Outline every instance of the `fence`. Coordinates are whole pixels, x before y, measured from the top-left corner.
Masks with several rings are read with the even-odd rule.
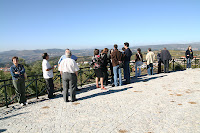
[[[38,98],[38,96],[45,94],[46,86],[45,82],[42,76],[42,74],[38,75],[34,75],[28,76],[28,80],[26,80],[26,90],[30,90],[28,91],[26,91],[26,96],[29,98],[35,97]],[[12,83],[12,79],[8,79],[6,80],[0,80],[0,82],[2,85],[0,87],[0,93],[1,91],[0,97],[2,101],[1,104],[1,106],[6,106],[7,108],[9,104],[10,104],[16,100],[17,96],[17,95],[12,96],[12,92],[8,93],[8,87],[10,90],[14,90],[13,84]],[[82,88],[82,85],[90,83],[95,81],[94,78],[94,70],[89,67],[83,67],[85,68],[80,68],[78,79],[78,86],[81,86]],[[176,71],[180,69],[177,68],[182,67],[180,70],[184,70],[186,69],[186,60],[184,59],[181,60],[173,59],[170,62],[170,67],[169,67],[171,71]],[[55,73],[54,74],[54,82],[56,82],[56,91],[62,91],[62,83],[61,76],[59,72]],[[199,67],[199,59],[194,58],[192,63],[192,67],[194,68]],[[130,62],[131,70],[131,76],[135,76],[134,73],[134,63],[136,62]],[[157,63],[158,62],[154,63],[154,73],[156,73],[157,67]],[[145,66],[143,69],[142,67],[142,73],[145,74],[147,73]],[[31,85],[32,89],[28,89]],[[108,69],[109,70],[108,72],[110,73],[110,70]],[[145,65],[145,60],[144,63]],[[39,86],[37,85],[40,84]]]

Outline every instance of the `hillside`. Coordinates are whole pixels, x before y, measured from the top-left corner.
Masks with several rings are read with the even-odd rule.
[[[0,65],[7,64],[5,63],[11,62],[11,58],[14,56],[17,56],[26,60],[26,63],[31,63],[37,60],[41,60],[42,59],[41,55],[43,54],[41,53],[47,52],[50,56],[51,57],[58,57],[58,58],[62,55],[63,55],[65,50],[63,49],[44,49],[40,50],[15,50],[0,52]],[[180,50],[184,51],[187,49],[188,45],[192,45],[194,51],[196,51],[200,50],[200,43],[196,43],[192,44],[174,44],[156,45],[136,46],[132,47],[131,43],[130,45],[130,49],[134,52],[136,52],[137,48],[141,48],[142,50],[142,52],[147,52],[145,51],[149,48],[152,48],[153,51],[157,51],[161,49],[163,49],[163,47],[165,47],[169,50]],[[76,55],[77,56],[92,56],[93,54],[93,49],[83,49],[79,50],[72,50],[72,54]],[[123,45],[119,45],[119,49],[121,50],[122,46]],[[106,46],[110,49],[112,48],[111,44],[110,46]],[[101,45],[99,48],[103,49]],[[96,48],[98,48],[97,46]]]

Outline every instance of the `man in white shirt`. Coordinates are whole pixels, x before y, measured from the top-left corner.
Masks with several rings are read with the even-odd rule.
[[[48,98],[52,98],[56,95],[53,95],[54,91],[53,76],[53,71],[54,67],[51,67],[48,61],[49,57],[50,56],[46,53],[43,53],[42,58],[43,56],[42,68],[43,72],[43,76],[46,82],[46,84],[48,92]]]
[[[71,59],[71,51],[69,50],[65,52],[66,58],[67,59],[62,60],[61,64],[60,65],[60,69],[62,77],[63,91],[63,97],[65,102],[69,102],[68,97],[68,91],[70,88],[70,92],[71,102],[77,101],[76,100],[76,96],[77,80],[78,72],[79,68],[75,61],[76,60]]]

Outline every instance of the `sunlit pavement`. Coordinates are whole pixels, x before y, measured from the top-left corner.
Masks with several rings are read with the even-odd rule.
[[[84,86],[80,92],[78,92],[77,97],[78,101],[71,103],[65,103],[61,93],[57,93],[57,97],[53,99],[47,99],[45,95],[38,100],[34,99],[29,100],[29,104],[23,108],[17,104],[10,105],[8,109],[4,107],[0,109],[0,132],[9,132],[14,133],[18,132],[23,133],[23,132],[30,133],[46,133],[91,132],[110,133],[108,132],[121,133],[126,133],[130,132],[135,133],[158,133],[162,132],[166,133],[170,132],[171,133],[177,132],[178,133],[200,133],[200,69],[192,69],[183,71],[168,73],[156,74],[152,76],[144,76],[137,78],[132,78],[132,83],[127,85],[116,87],[106,86],[107,91],[95,88],[94,84]]]

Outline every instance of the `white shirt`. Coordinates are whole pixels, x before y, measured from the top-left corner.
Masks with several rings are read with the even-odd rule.
[[[60,65],[60,71],[64,72],[73,73],[77,72],[79,69],[79,68],[76,62],[74,62],[76,61],[70,58],[67,58],[63,60]]]
[[[155,58],[155,54],[151,51],[149,52],[148,52],[146,56],[147,64],[148,65],[151,63],[153,63]]]
[[[52,69],[48,71],[45,71],[50,68],[51,68],[50,64],[49,63],[46,59],[43,59],[42,66],[43,73],[43,77],[46,79],[52,78],[53,76],[53,69]]]

